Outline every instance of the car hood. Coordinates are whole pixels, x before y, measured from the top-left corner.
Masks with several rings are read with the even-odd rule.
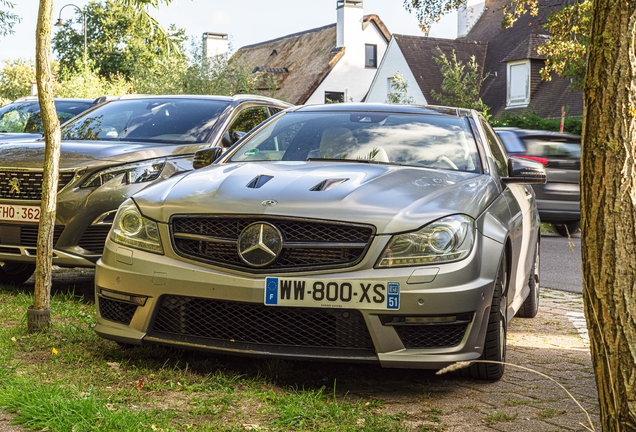
[[[12,133],[6,132],[8,133],[0,133],[0,144],[6,142],[19,140],[30,141],[35,140],[42,137],[42,134],[32,133]]]
[[[125,163],[173,155],[185,155],[192,154],[204,145],[199,144],[195,145],[186,145],[109,141],[61,141],[61,154],[59,164],[61,170],[85,167],[94,164],[111,163]],[[21,168],[42,169],[44,160],[45,148],[44,140],[34,141],[0,143],[0,168]]]
[[[167,180],[144,190],[133,196],[143,214],[151,219],[166,222],[175,214],[211,214],[274,215],[364,223],[376,226],[378,233],[392,233],[415,229],[448,214],[462,213],[476,218],[499,192],[495,184],[489,176],[470,173],[389,165],[336,162],[269,162],[265,163],[247,163],[222,165],[196,171]]]

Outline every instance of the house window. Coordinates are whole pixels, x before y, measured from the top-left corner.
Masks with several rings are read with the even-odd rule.
[[[367,45],[369,44],[365,45],[365,67],[372,68],[376,68],[377,66],[377,46],[375,45]]]
[[[340,92],[326,91],[325,94],[325,104],[336,103],[344,103],[345,99],[345,95],[344,92]]]
[[[507,63],[507,107],[522,106],[527,106],[530,101],[530,64],[529,59],[521,62]]]

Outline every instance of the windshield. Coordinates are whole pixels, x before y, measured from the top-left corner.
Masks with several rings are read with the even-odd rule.
[[[194,99],[151,98],[153,99],[141,99],[119,100],[107,103],[79,117],[62,129],[62,140],[84,140],[183,143],[195,143],[204,142],[220,115],[230,103],[225,101]]]
[[[266,161],[300,161],[313,160],[348,161],[395,164],[449,169],[474,172],[481,171],[476,145],[467,118],[423,114],[346,112],[291,112],[279,117],[235,150],[228,161],[233,162]]]
[[[26,101],[13,103],[0,108],[0,132],[9,133],[43,133],[43,128],[38,101]],[[55,101],[55,105],[58,117],[62,124],[92,106],[92,102],[72,101]]]

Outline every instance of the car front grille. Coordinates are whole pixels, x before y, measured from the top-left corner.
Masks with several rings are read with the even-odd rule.
[[[79,246],[95,254],[102,254],[107,237],[111,227],[110,225],[96,225],[92,226],[89,226],[84,232],[79,242]]]
[[[25,200],[40,200],[42,195],[42,189],[43,173],[30,171],[18,171],[0,170],[0,198],[6,199]],[[60,190],[74,178],[74,172],[62,172],[59,174],[58,187],[58,191]]]
[[[106,320],[127,325],[129,325],[137,308],[137,305],[132,304],[102,297],[99,297],[98,302],[99,312],[101,317]]]
[[[203,217],[181,216],[174,216],[171,220],[172,243],[176,253],[183,257],[212,264],[243,269],[255,273],[264,273],[273,271],[303,271],[320,268],[340,268],[354,265],[362,259],[375,233],[375,228],[369,225],[353,224],[299,219],[258,216],[207,216]],[[245,227],[256,222],[267,222],[273,225],[281,232],[283,239],[282,251],[274,262],[261,268],[252,267],[241,259],[236,248],[239,236]]]
[[[157,311],[149,333],[157,332],[212,340],[211,344],[217,341],[254,344],[273,346],[354,349],[373,350],[374,346],[361,313],[355,310],[278,307],[270,307],[260,304],[198,298],[170,295],[165,295],[159,299]]]
[[[11,224],[0,224],[0,244],[4,245],[33,247],[37,247],[38,224],[23,225]],[[64,230],[65,226],[57,225],[54,227],[53,244],[55,245]]]
[[[405,348],[444,348],[453,347],[459,345],[463,339],[469,324],[466,322],[460,322],[456,323],[427,325],[412,325],[394,326],[395,329]]]

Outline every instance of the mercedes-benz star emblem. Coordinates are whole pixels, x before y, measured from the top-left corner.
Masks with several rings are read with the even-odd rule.
[[[14,193],[20,194],[20,181],[18,178],[14,177],[8,182],[8,184],[11,188],[9,192],[10,193]]]
[[[239,235],[237,247],[239,255],[244,262],[254,267],[263,267],[274,262],[281,252],[283,244],[283,240],[282,235],[278,229],[271,224],[264,222],[255,222],[246,227]]]
[[[278,201],[271,199],[270,200],[266,200],[262,202],[262,206],[268,207],[270,206],[274,206],[278,204]]]

